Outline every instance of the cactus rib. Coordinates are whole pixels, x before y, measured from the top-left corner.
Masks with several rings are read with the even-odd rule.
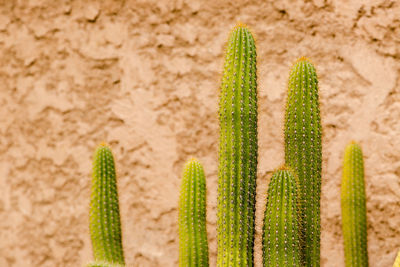
[[[206,182],[203,167],[197,160],[193,159],[187,162],[184,168],[180,197],[179,212],[179,266],[191,266],[204,267],[208,266],[208,247],[206,225]]]
[[[299,180],[300,187],[301,211],[300,209],[302,224],[301,228],[302,238],[302,253],[305,266],[319,266],[320,262],[320,203],[321,181],[321,159],[322,155],[321,142],[321,129],[318,94],[318,82],[316,72],[314,66],[306,58],[300,58],[293,67],[290,76],[288,86],[288,94],[285,118],[285,163],[294,170]]]
[[[254,40],[252,35],[245,25],[239,24],[231,32],[227,47],[220,97],[219,119],[220,123],[219,166],[218,193],[218,220],[217,224],[218,236],[218,245],[217,266],[253,266],[254,219],[257,165],[257,99],[256,64],[256,49]]]
[[[298,197],[298,185],[294,175],[287,167],[283,167],[273,173],[268,189],[267,202],[264,218],[263,235],[263,265],[266,267],[284,266],[297,267],[301,267],[301,253],[299,231],[299,225],[298,210],[299,206]]]
[[[93,168],[93,175],[91,192],[90,213],[90,229],[94,258],[97,261],[124,265],[119,208],[116,176],[114,164],[114,159],[111,150],[106,144],[101,143],[94,153]]]
[[[353,142],[346,147],[344,156],[343,169],[343,174],[341,188],[342,229],[344,238],[345,258],[346,267],[356,267],[368,266],[367,241],[366,210],[366,202],[364,178],[364,171],[362,151],[359,145]]]

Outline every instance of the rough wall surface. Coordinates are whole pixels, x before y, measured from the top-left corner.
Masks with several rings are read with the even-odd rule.
[[[224,47],[229,31],[238,20],[248,23],[257,38],[259,80],[259,156],[256,255],[257,262],[260,267],[261,218],[270,172],[283,162],[283,120],[286,85],[290,66],[297,57],[304,55],[312,59],[318,69],[322,109],[323,135],[322,229],[321,266],[344,266],[344,258],[341,229],[340,198],[341,164],[345,145],[352,139],[359,141],[365,153],[369,253],[371,266],[391,266],[400,245],[400,15],[400,2],[387,0],[239,1],[110,1],[1,0],[0,8],[0,266],[81,266],[92,259],[88,225],[91,166],[93,150],[100,141],[107,141],[113,148],[118,176],[124,249],[128,266],[176,266],[178,261],[177,210],[180,177],[184,161],[191,156],[197,156],[204,164],[208,189],[208,225],[211,267],[216,263],[216,212],[218,127],[217,108]]]

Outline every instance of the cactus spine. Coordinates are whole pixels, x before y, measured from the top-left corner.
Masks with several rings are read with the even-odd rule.
[[[281,169],[274,172],[269,185],[267,199],[267,205],[264,218],[263,235],[263,266],[280,266],[301,267],[301,253],[299,233],[299,220],[298,215],[299,201],[298,187],[296,179],[293,173],[284,166]]]
[[[245,25],[239,24],[232,30],[227,46],[223,77],[221,86],[219,116],[220,126],[218,197],[218,218],[217,222],[218,238],[218,245],[217,266],[253,266],[254,220],[257,165],[257,93],[256,70],[256,52],[255,43],[252,35]]]
[[[366,202],[364,178],[364,171],[362,151],[359,145],[353,142],[346,147],[344,156],[343,169],[343,173],[341,189],[342,226],[343,230],[346,267],[356,267],[368,266],[367,241],[366,210]]]
[[[393,266],[394,267],[400,267],[400,251],[399,251],[396,258],[394,263]]]
[[[180,198],[179,211],[179,245],[180,249],[179,254],[179,266],[195,266],[197,267],[208,266],[208,247],[206,227],[206,182],[203,167],[197,160],[193,159],[186,163],[183,174]]]
[[[285,159],[286,165],[293,168],[299,180],[300,187],[301,217],[302,223],[301,227],[302,239],[302,253],[305,266],[319,266],[320,262],[320,203],[321,181],[321,159],[322,155],[321,144],[321,129],[318,94],[318,84],[316,72],[314,67],[306,58],[300,58],[295,64],[291,72],[288,85],[288,94],[285,118]]]
[[[94,154],[92,188],[90,208],[90,231],[94,255],[94,259],[97,261],[124,265],[124,261],[122,245],[120,219],[117,186],[113,155],[110,148],[103,143],[99,145]]]

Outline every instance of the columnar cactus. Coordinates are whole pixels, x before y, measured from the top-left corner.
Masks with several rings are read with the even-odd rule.
[[[103,143],[95,151],[93,163],[93,173],[90,208],[90,229],[94,258],[97,261],[124,265],[124,260],[121,235],[121,231],[118,196],[116,176],[113,156],[111,150],[107,145]]]
[[[285,167],[274,172],[271,179],[268,190],[267,201],[264,219],[263,234],[263,263],[265,267],[274,267],[279,266],[301,267],[301,254],[299,225],[300,225],[298,212],[299,204],[298,184],[293,173]]]
[[[188,161],[184,169],[181,189],[179,209],[179,266],[186,267],[194,266],[198,267],[209,266],[208,253],[208,247],[206,225],[206,182],[203,167],[197,160],[193,159]]]
[[[400,267],[400,251],[399,251],[396,258],[394,263],[393,266],[394,267]]]
[[[302,223],[301,229],[302,237],[302,253],[305,266],[319,266],[320,262],[320,203],[321,181],[321,159],[322,155],[321,144],[321,129],[318,93],[318,84],[316,72],[314,66],[305,58],[300,58],[293,67],[290,76],[288,84],[288,94],[285,118],[285,159],[286,165],[291,167],[295,172],[298,177],[300,186],[301,217]]]
[[[217,221],[218,233],[218,245],[217,266],[253,266],[254,221],[257,165],[257,108],[256,53],[255,43],[252,35],[245,25],[239,24],[231,32],[227,48],[220,97],[219,119],[220,123],[218,206],[218,217]]]
[[[345,258],[346,267],[356,267],[368,266],[367,241],[366,210],[366,202],[364,178],[364,171],[362,150],[359,145],[353,142],[346,147],[344,156],[343,169],[343,174],[341,188],[342,229],[344,238]]]

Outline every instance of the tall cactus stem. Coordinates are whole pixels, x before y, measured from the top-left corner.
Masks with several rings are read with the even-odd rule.
[[[254,234],[255,204],[257,161],[257,92],[256,49],[253,36],[245,25],[239,24],[231,32],[226,51],[225,63],[220,95],[220,106],[219,110],[220,130],[219,157],[218,202],[217,216],[218,244],[217,266],[254,266],[253,254]]]
[[[302,254],[304,262],[304,266],[320,266],[320,203],[321,181],[321,163],[322,159],[321,138],[321,130],[318,89],[318,83],[316,71],[312,63],[304,57],[297,60],[291,71],[288,84],[288,94],[285,118],[285,163],[294,170],[299,180],[301,209],[300,211],[302,223],[301,229],[302,237]]]
[[[262,240],[263,246],[263,266],[268,267],[284,266],[293,267],[301,267],[301,255],[299,225],[300,225],[298,212],[299,206],[298,182],[292,172],[284,166],[282,168],[274,172],[270,181],[268,191],[266,208],[264,216],[263,236]]]
[[[90,212],[90,229],[94,258],[97,261],[124,265],[124,260],[122,244],[120,218],[118,197],[116,175],[113,156],[111,150],[105,143],[99,145],[94,154],[93,167],[93,173],[91,193]]]
[[[343,173],[341,189],[342,227],[343,231],[345,254],[345,263],[346,267],[364,267],[368,266],[367,241],[366,198],[365,192],[364,171],[363,158],[362,151],[359,145],[352,141],[345,149],[343,165]]]
[[[186,164],[184,168],[181,189],[179,208],[179,266],[184,267],[204,267],[209,266],[208,253],[208,247],[206,225],[206,182],[203,167],[196,159],[191,159]]]

